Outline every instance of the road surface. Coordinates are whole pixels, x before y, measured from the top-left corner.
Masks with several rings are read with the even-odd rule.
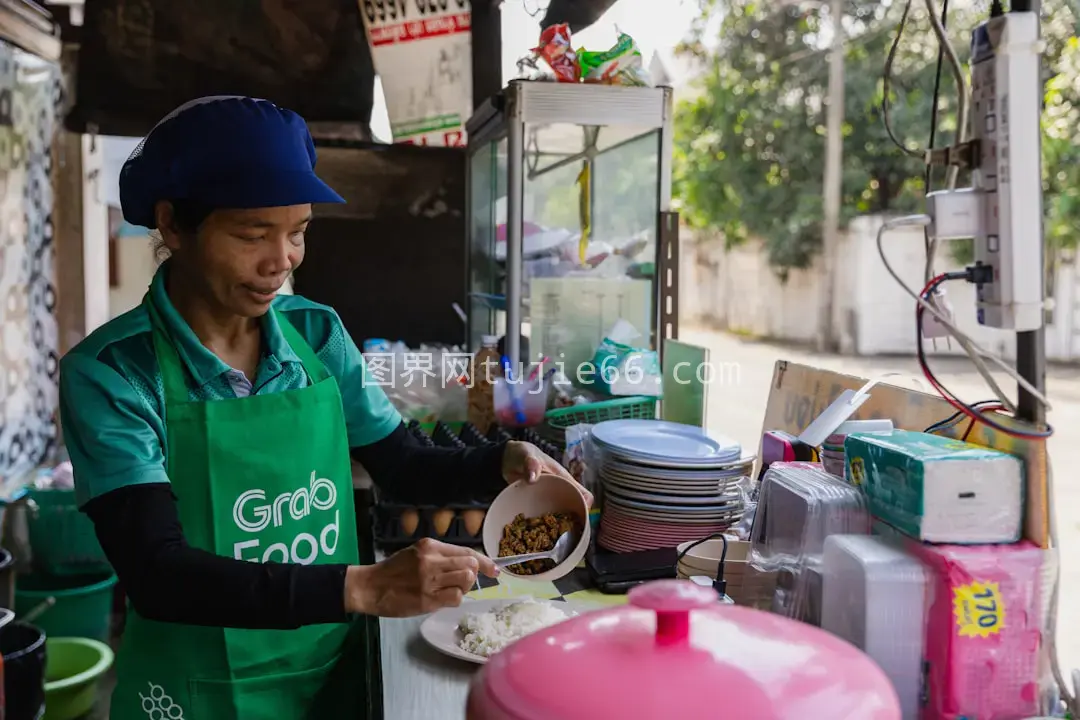
[[[822,355],[803,349],[746,340],[720,332],[693,328],[680,330],[680,340],[708,348],[712,365],[719,368],[720,363],[738,363],[738,372],[724,371],[724,381],[710,387],[708,417],[709,428],[736,439],[746,447],[757,447],[775,362],[781,359],[862,377],[872,377],[892,371],[921,376],[914,358],[865,358]],[[1057,366],[1048,369],[1047,392],[1053,407],[1048,419],[1056,432],[1049,441],[1049,451],[1055,474],[1056,513],[1062,560],[1062,590],[1057,634],[1059,654],[1067,677],[1073,668],[1080,668],[1080,609],[1075,601],[1080,595],[1080,516],[1071,512],[1080,506],[1080,478],[1067,468],[1080,466],[1080,367]],[[943,383],[968,403],[991,397],[982,379],[966,360],[958,358],[934,358],[932,362],[934,370]],[[1016,386],[1004,373],[997,377],[1000,386],[1009,393]]]

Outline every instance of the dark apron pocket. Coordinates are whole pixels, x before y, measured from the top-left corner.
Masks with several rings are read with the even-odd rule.
[[[283,673],[233,681],[192,679],[189,683],[193,720],[279,720],[304,718],[315,699],[320,693],[338,662],[337,658],[321,667],[290,673]]]

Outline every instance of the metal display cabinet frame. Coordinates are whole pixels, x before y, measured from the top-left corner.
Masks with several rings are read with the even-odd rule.
[[[473,157],[482,150],[506,140],[506,277],[505,281],[506,351],[513,368],[521,363],[523,255],[525,186],[527,175],[527,133],[532,126],[575,125],[584,128],[586,141],[608,127],[629,129],[638,134],[614,146],[598,151],[594,147],[551,163],[543,172],[584,160],[650,135],[658,136],[656,193],[658,209],[654,236],[656,255],[653,273],[651,345],[661,353],[665,339],[678,336],[678,215],[671,210],[673,129],[673,92],[669,87],[635,87],[514,80],[504,90],[481,105],[467,123],[469,160],[467,189],[468,273],[468,336],[470,344],[477,333],[474,322],[476,303],[488,303],[474,292],[473,273],[475,238],[474,197],[476,190]],[[589,195],[596,198],[596,188]]]

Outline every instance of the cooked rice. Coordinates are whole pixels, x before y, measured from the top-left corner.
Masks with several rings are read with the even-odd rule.
[[[553,603],[538,601],[530,597],[492,611],[465,615],[459,623],[460,640],[458,645],[465,651],[483,657],[489,657],[519,639],[544,628],[566,620],[574,614],[557,608]]]

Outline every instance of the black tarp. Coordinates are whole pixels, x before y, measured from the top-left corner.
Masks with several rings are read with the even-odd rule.
[[[356,343],[372,337],[399,339],[416,348],[422,342],[463,343],[466,329],[452,307],[455,302],[464,307],[466,294],[465,153],[462,149],[355,143],[319,144],[319,174],[345,198],[347,204],[315,206],[316,217],[307,233],[307,249],[304,262],[296,271],[294,289],[300,295],[335,308]]]
[[[358,138],[368,138],[375,74],[357,0],[86,0],[84,22],[81,28],[75,103],[65,122],[71,131],[132,136],[144,136],[158,119],[189,99],[213,94],[238,94],[267,98],[297,111],[311,123],[335,125],[354,124],[353,132],[341,128],[331,135]],[[568,22],[576,32],[594,23],[617,0],[551,0],[541,25]],[[473,0],[494,3],[499,0]]]
[[[181,104],[196,97],[220,94],[250,95],[271,100],[294,110],[313,123],[357,123],[366,135],[373,102],[374,72],[357,0],[87,0],[81,38],[75,104],[65,123],[71,131],[86,132],[93,127],[101,134],[142,136],[163,116]]]
[[[568,23],[572,33],[583,30],[599,20],[602,15],[615,4],[618,0],[551,0],[541,24],[545,28],[555,24]],[[666,0],[655,0],[658,6]]]

